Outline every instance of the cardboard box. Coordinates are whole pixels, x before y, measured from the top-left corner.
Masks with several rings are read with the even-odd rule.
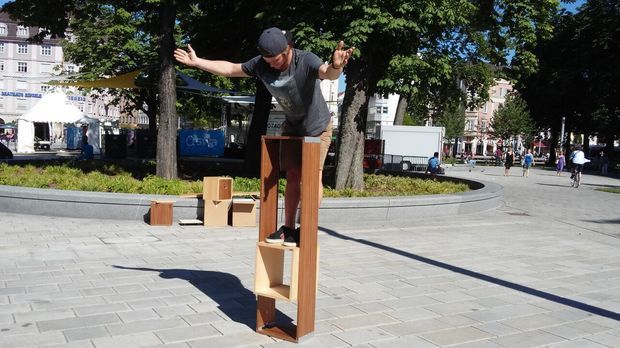
[[[232,199],[233,178],[225,177],[203,177],[203,200],[228,200]]]
[[[226,226],[228,225],[229,209],[231,205],[232,200],[230,198],[226,200],[204,200],[204,217],[203,221],[205,226],[217,227]]]
[[[173,219],[173,203],[176,201],[160,200],[152,200],[150,208],[150,225],[160,225],[171,226]]]
[[[232,203],[231,216],[232,226],[237,227],[251,227],[256,226],[256,200],[250,197],[246,198],[238,198],[236,197],[232,199]]]

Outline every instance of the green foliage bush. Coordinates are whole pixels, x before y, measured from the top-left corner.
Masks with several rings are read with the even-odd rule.
[[[177,195],[202,192],[202,180],[169,180],[150,174],[146,175],[142,180],[137,179],[129,173],[114,165],[106,165],[97,169],[92,168],[82,169],[73,168],[66,164],[38,167],[33,165],[19,166],[0,163],[0,184],[2,185],[84,191],[125,193]],[[383,196],[401,196],[435,194],[446,194],[470,190],[467,185],[451,182],[395,176],[377,175],[364,175],[365,191],[358,191],[349,189],[337,190],[325,187],[324,197],[360,197]],[[238,192],[260,192],[260,180],[255,178],[235,177],[233,181],[233,191]],[[286,180],[282,178],[278,184],[278,191],[280,195],[285,194]]]

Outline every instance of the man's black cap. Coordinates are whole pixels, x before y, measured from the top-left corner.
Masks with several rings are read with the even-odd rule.
[[[267,57],[272,57],[277,55],[281,53],[285,50],[289,43],[289,41],[286,37],[284,32],[280,29],[276,27],[272,27],[263,31],[258,41],[258,49],[261,55]]]

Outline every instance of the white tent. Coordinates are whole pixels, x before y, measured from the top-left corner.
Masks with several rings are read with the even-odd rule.
[[[61,92],[55,92],[44,95],[41,100],[23,115],[18,121],[18,132],[17,153],[30,153],[34,152],[34,126],[33,122],[50,122],[73,123],[79,120],[83,115],[79,109],[68,103],[66,95]]]

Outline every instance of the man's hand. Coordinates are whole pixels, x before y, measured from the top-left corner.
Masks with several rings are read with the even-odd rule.
[[[332,65],[331,63],[332,68],[337,69],[337,70],[343,68],[347,63],[353,52],[355,48],[351,47],[345,50],[344,47],[344,41],[340,41],[336,49],[333,54],[332,59]]]
[[[188,43],[188,51],[178,48],[174,51],[174,57],[178,62],[191,67],[195,67],[197,65],[198,59],[195,52],[192,48]]]

